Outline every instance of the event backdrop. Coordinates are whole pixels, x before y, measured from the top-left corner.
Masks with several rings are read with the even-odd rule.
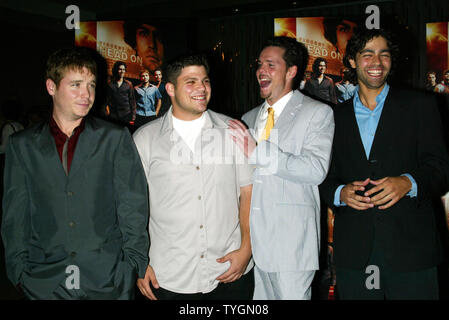
[[[449,69],[449,43],[448,38],[449,22],[426,23],[426,35],[427,57],[427,71],[432,71],[436,73],[437,83],[441,83],[444,71]],[[448,227],[449,227],[449,192],[443,198],[443,203],[445,208]],[[447,91],[443,92],[447,94]]]
[[[139,79],[139,73],[143,68],[148,69],[151,73],[157,68],[162,66],[166,59],[172,58],[176,55],[181,54],[189,50],[189,38],[187,34],[188,27],[186,27],[187,22],[181,19],[174,21],[157,21],[153,19],[151,22],[138,20],[102,21],[92,21],[80,22],[80,29],[75,31],[75,45],[89,47],[98,51],[107,61],[108,73],[110,76],[113,64],[117,61],[124,61],[127,65],[127,78]]]
[[[428,71],[432,71],[436,72],[437,78],[437,82],[442,79],[443,72],[449,68],[449,53],[448,30],[449,22],[438,22],[434,23],[427,23],[426,26],[427,54],[427,67]]]
[[[306,70],[312,72],[312,65],[314,60],[319,57],[324,57],[327,61],[327,74],[340,76],[340,71],[343,66],[343,55],[344,57],[347,42],[351,37],[357,27],[356,23],[349,20],[337,18],[313,17],[303,17],[299,18],[274,18],[274,30],[275,36],[286,36],[294,38],[303,43],[307,47],[309,55],[309,61]]]

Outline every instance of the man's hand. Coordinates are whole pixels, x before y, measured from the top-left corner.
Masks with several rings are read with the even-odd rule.
[[[405,176],[400,176],[396,177],[387,177],[377,180],[372,180],[371,183],[376,186],[364,193],[368,197],[377,192],[379,193],[371,198],[371,203],[376,206],[379,206],[379,209],[386,209],[391,207],[407,194],[412,188],[412,184],[409,178]]]
[[[148,265],[145,275],[143,279],[141,278],[137,279],[137,285],[141,293],[146,297],[151,300],[157,300],[156,296],[153,293],[151,289],[149,284],[151,280],[151,282],[152,286],[157,289],[159,288],[159,285],[156,278],[154,271],[150,265]]]
[[[245,157],[249,158],[257,145],[256,141],[254,140],[249,131],[241,121],[237,120],[231,120],[228,122],[231,133],[231,137],[233,140],[242,151],[244,153]]]
[[[347,204],[349,206],[357,210],[365,210],[374,206],[370,201],[371,199],[365,194],[365,196],[360,196],[355,193],[357,191],[364,191],[367,184],[370,183],[370,179],[368,178],[364,181],[355,181],[343,187],[340,194],[340,200]]]
[[[228,270],[216,278],[222,283],[228,283],[233,282],[239,279],[244,273],[251,257],[251,249],[244,249],[242,248],[231,252],[225,255],[224,257],[217,259],[217,262],[222,263],[227,262],[225,261],[230,261],[231,264]]]

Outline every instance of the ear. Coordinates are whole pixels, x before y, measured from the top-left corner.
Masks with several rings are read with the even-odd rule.
[[[56,93],[57,87],[56,89],[56,85],[54,81],[50,79],[47,79],[46,82],[46,86],[47,92],[50,93],[48,94],[52,96]]]
[[[175,87],[173,83],[169,82],[167,82],[165,86],[167,92],[170,97],[174,97],[175,95],[174,90],[175,92]]]
[[[294,79],[296,75],[298,70],[296,65],[289,67],[287,71],[287,78],[290,79]]]

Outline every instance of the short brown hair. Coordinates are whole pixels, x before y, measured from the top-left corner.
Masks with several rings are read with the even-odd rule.
[[[93,56],[90,49],[81,47],[75,47],[68,49],[60,49],[52,53],[49,57],[46,64],[46,79],[51,79],[58,86],[64,75],[67,70],[72,70],[81,71],[84,67],[88,70],[97,78],[97,65]]]
[[[177,79],[181,73],[184,68],[191,66],[203,66],[205,69],[207,74],[209,74],[209,65],[207,59],[202,55],[185,55],[178,57],[171,61],[165,68],[164,73],[166,76],[166,81],[176,85]]]
[[[142,74],[147,73],[148,75],[152,75],[151,74],[148,69],[143,69],[139,72],[139,76],[142,76]]]

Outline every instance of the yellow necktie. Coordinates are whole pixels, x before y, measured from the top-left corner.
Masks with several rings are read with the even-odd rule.
[[[274,109],[270,107],[268,109],[268,115],[266,123],[262,137],[262,140],[266,140],[269,138],[270,134],[271,131],[274,126]]]

